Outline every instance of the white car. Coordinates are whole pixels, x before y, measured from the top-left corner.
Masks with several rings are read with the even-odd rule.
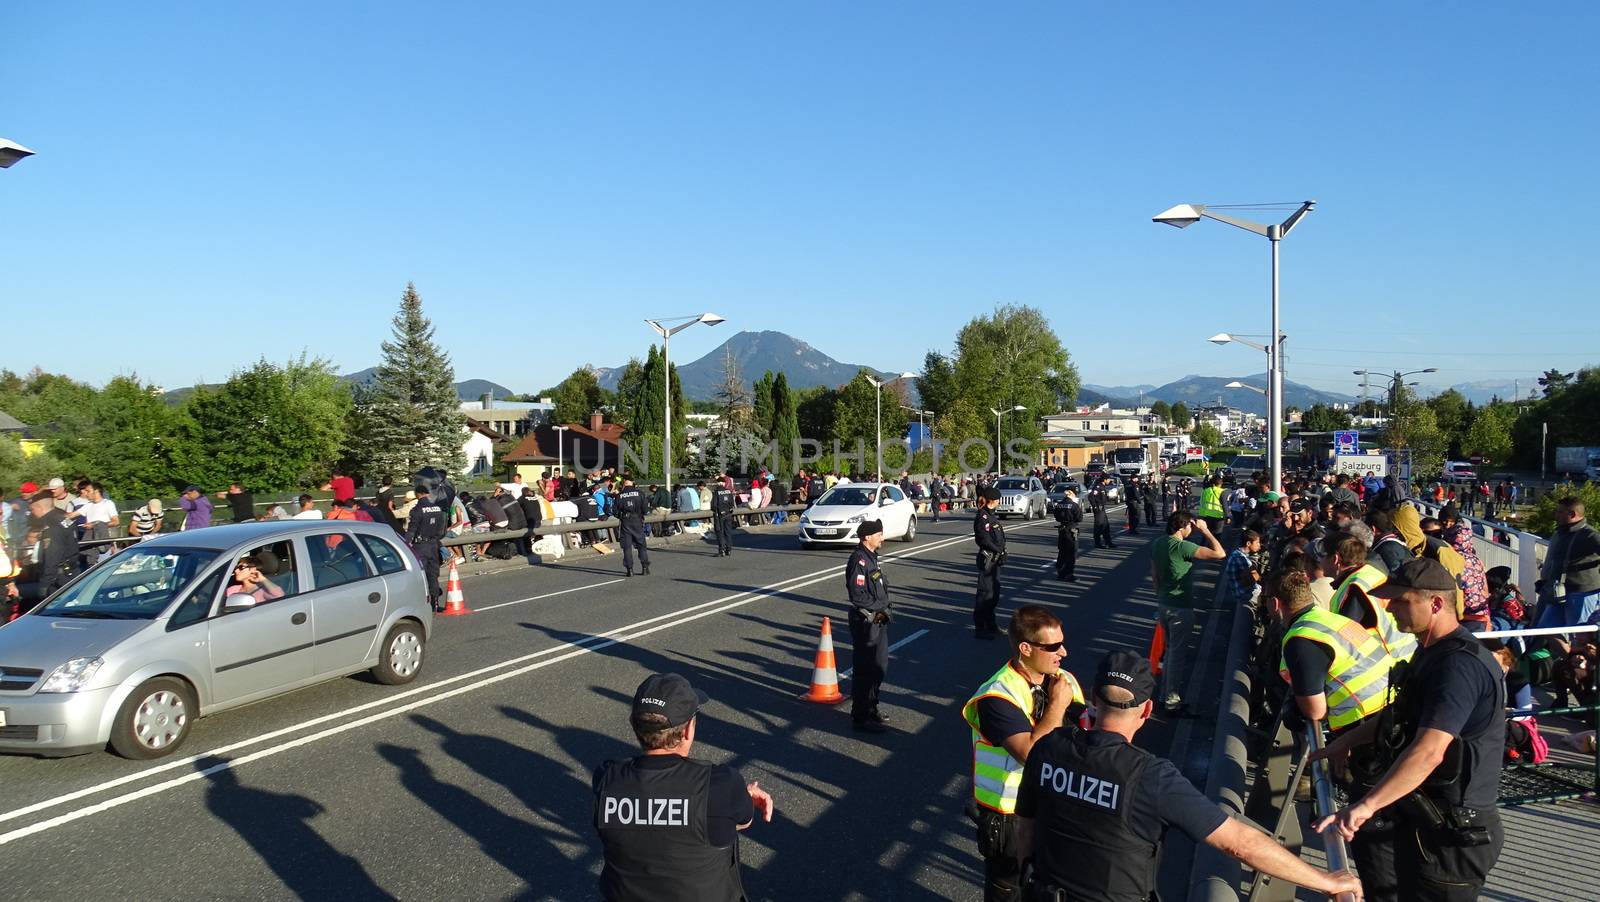
[[[821,544],[855,544],[857,528],[868,519],[882,522],[884,536],[910,543],[916,535],[916,517],[913,503],[897,485],[886,483],[852,483],[835,485],[800,515],[798,536],[802,549]]]
[[[996,486],[1001,496],[999,504],[995,510],[996,514],[1002,518],[1009,516],[1021,516],[1025,519],[1045,518],[1049,508],[1048,495],[1040,480],[1033,476],[1005,476],[997,480]]]

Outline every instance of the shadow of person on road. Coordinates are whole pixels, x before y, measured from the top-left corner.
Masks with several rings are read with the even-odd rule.
[[[359,862],[330,845],[309,822],[327,811],[324,806],[308,797],[243,786],[236,771],[225,759],[209,756],[196,761],[196,769],[208,778],[205,803],[214,817],[231,827],[260,857],[292,894],[301,898],[396,899],[377,885]]]

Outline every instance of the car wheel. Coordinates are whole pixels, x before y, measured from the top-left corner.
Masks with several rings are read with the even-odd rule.
[[[171,677],[157,677],[140,684],[126,699],[113,724],[110,743],[116,753],[126,758],[137,760],[155,759],[169,754],[179,747],[188,736],[198,707],[193,689],[184,681]]]
[[[907,528],[901,537],[901,541],[908,543],[914,540],[916,533],[916,518],[913,516],[909,518]]]
[[[371,669],[372,676],[379,682],[386,685],[399,685],[411,682],[419,674],[424,662],[424,641],[420,625],[408,620],[397,623],[390,631],[383,644],[378,665]]]

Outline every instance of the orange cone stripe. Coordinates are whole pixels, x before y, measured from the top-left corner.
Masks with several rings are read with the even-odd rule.
[[[838,688],[838,678],[831,633],[831,620],[825,616],[822,623],[821,635],[814,661],[814,670],[810,689],[802,698],[813,702],[833,704],[842,701],[844,697]]]

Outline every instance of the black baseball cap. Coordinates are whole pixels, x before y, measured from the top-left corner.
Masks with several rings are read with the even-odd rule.
[[[992,486],[983,489],[980,493],[981,500],[1000,500],[1002,497],[1001,492],[996,488]]]
[[[1097,703],[1117,708],[1128,709],[1140,706],[1153,697],[1156,687],[1156,682],[1148,660],[1138,653],[1130,651],[1116,651],[1108,653],[1102,660],[1096,672],[1094,687]],[[1132,700],[1127,702],[1117,702],[1106,699],[1100,690],[1114,686],[1132,693]]]
[[[685,677],[671,672],[650,675],[641,683],[635,693],[631,717],[633,723],[638,724],[642,715],[654,714],[666,717],[666,728],[675,727],[686,723],[696,715],[700,707],[710,701],[707,695],[693,688]]]
[[[1370,594],[1385,598],[1396,598],[1407,591],[1424,591],[1455,592],[1458,587],[1457,581],[1442,564],[1432,558],[1420,557],[1409,560],[1390,574],[1385,582],[1372,590]]]
[[[875,520],[867,520],[861,524],[857,531],[857,537],[862,538],[883,533],[883,527],[881,521]]]

